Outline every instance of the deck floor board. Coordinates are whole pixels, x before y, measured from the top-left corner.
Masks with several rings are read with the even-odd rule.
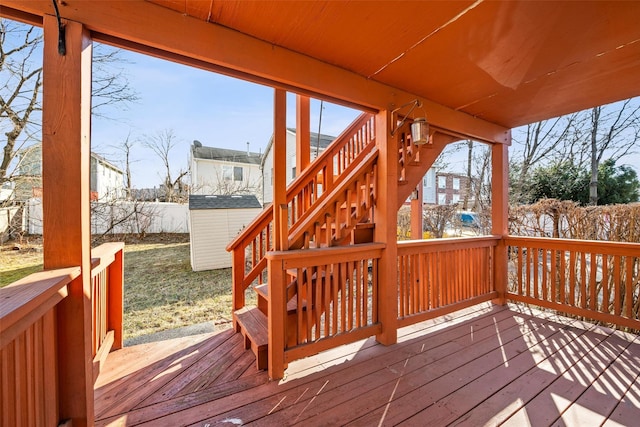
[[[255,371],[255,360],[250,350],[244,350],[241,336],[230,330],[123,349],[111,354],[96,384],[96,425],[214,425],[221,423],[268,425],[424,425],[427,420],[432,425],[523,425],[563,425],[590,424],[625,425],[640,418],[640,378],[636,367],[640,365],[640,339],[634,335],[618,333],[605,328],[514,305],[503,307],[482,304],[447,316],[433,319],[399,329],[397,345],[383,346],[370,339],[347,345],[290,364],[282,381],[269,381],[266,372]]]

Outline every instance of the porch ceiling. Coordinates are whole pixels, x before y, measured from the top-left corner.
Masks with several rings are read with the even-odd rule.
[[[636,2],[534,2],[524,1],[504,2],[472,1],[438,2],[413,1],[401,2],[390,1],[360,2],[332,1],[297,2],[291,1],[257,1],[147,0],[186,15],[227,27],[270,43],[314,58],[449,107],[506,127],[513,127],[602,104],[640,95],[640,4]]]

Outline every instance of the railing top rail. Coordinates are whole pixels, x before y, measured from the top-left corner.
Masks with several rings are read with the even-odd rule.
[[[337,186],[326,195],[322,204],[319,204],[305,213],[305,220],[300,221],[289,230],[289,244],[291,247],[293,242],[299,241],[301,238],[304,231],[308,229],[310,223],[312,223],[313,219],[321,217],[324,213],[326,204],[332,203],[343,194],[343,190]],[[377,147],[373,147],[363,160],[359,164],[360,168],[351,170],[343,179],[345,185],[350,185],[358,179],[366,169],[374,163],[377,159],[379,151]],[[306,220],[310,217],[312,220]]]
[[[488,236],[466,237],[462,237],[444,238],[424,240],[410,240],[397,242],[399,254],[402,252],[414,252],[418,249],[423,248],[439,248],[436,250],[443,250],[439,247],[445,246],[449,249],[459,249],[463,248],[495,246],[502,237],[498,235],[486,235]]]
[[[26,318],[33,311],[45,312],[67,295],[66,286],[81,274],[81,267],[69,267],[54,270],[50,270],[34,273],[5,287],[0,290],[0,334],[4,332],[15,325],[22,319]]]
[[[102,270],[112,263],[115,258],[116,253],[124,249],[124,242],[107,242],[91,250],[91,261],[92,275]]]
[[[616,242],[593,240],[568,239],[539,237],[512,236],[505,236],[505,243],[508,245],[524,245],[532,247],[563,250],[571,250],[581,252],[606,253],[610,255],[635,256],[640,256],[640,243],[620,242]]]
[[[324,262],[329,262],[337,257],[342,261],[347,262],[353,260],[379,256],[380,252],[386,247],[385,243],[368,243],[322,248],[303,249],[284,251],[271,251],[267,252],[266,256],[269,260],[274,261],[282,260],[288,262],[287,268],[294,268],[298,266],[308,266],[308,260],[316,258]],[[300,259],[303,263],[299,263]]]

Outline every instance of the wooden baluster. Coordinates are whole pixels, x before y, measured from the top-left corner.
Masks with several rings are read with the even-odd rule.
[[[630,256],[626,256],[625,259],[626,265],[625,288],[626,295],[625,298],[625,316],[628,318],[633,318],[633,295],[634,289],[633,282],[633,275],[634,257]]]
[[[580,262],[581,266],[580,283],[580,308],[586,308],[587,300],[587,292],[586,285],[587,287],[586,268],[586,252],[581,252]]]
[[[609,261],[608,263],[609,258],[607,254],[602,254],[602,289],[603,295],[602,306],[601,310],[605,313],[610,313],[609,304],[610,297],[609,286]]]
[[[590,294],[589,303],[589,307],[592,311],[597,309],[597,298],[596,293],[597,289],[596,276],[598,263],[597,262],[597,255],[593,251],[590,255],[590,276],[589,283],[590,289],[589,287]]]

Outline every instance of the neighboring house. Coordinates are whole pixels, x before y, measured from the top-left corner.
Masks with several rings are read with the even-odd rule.
[[[91,153],[90,178],[91,191],[97,196],[97,200],[104,201],[111,201],[125,198],[124,177],[123,171],[102,157],[94,153]]]
[[[254,195],[189,195],[189,218],[191,257],[191,263],[193,271],[198,271],[232,267],[232,254],[226,251],[226,247],[239,233],[245,227],[262,211],[261,205]]]
[[[273,136],[267,146],[262,161],[262,174],[263,204],[270,203],[273,199],[273,152],[272,148],[273,142]],[[292,128],[287,128],[286,139],[286,155],[287,185],[296,177],[296,155],[297,147],[296,140],[296,129]],[[317,157],[334,141],[336,137],[328,135],[310,132],[310,160],[312,161]]]
[[[436,173],[434,168],[430,168],[424,176],[422,181],[423,187],[423,204],[435,204],[437,199],[436,184],[435,185],[436,177]]]
[[[436,204],[441,205],[457,204],[463,201],[466,194],[468,177],[464,175],[452,173],[446,173],[438,172],[436,175],[436,182],[437,186],[436,190],[437,196]]]
[[[42,145],[38,143],[18,151],[18,162],[17,172],[14,180],[15,200],[26,200],[32,197],[38,197],[42,192]],[[92,200],[110,201],[124,198],[125,194],[124,185],[124,175],[123,171],[98,154],[92,152],[90,162],[90,189],[92,193]]]
[[[258,199],[262,199],[261,182],[261,154],[247,150],[243,151],[204,146],[198,141],[194,141],[191,147],[191,194],[204,195],[229,195],[234,194],[255,195]]]

